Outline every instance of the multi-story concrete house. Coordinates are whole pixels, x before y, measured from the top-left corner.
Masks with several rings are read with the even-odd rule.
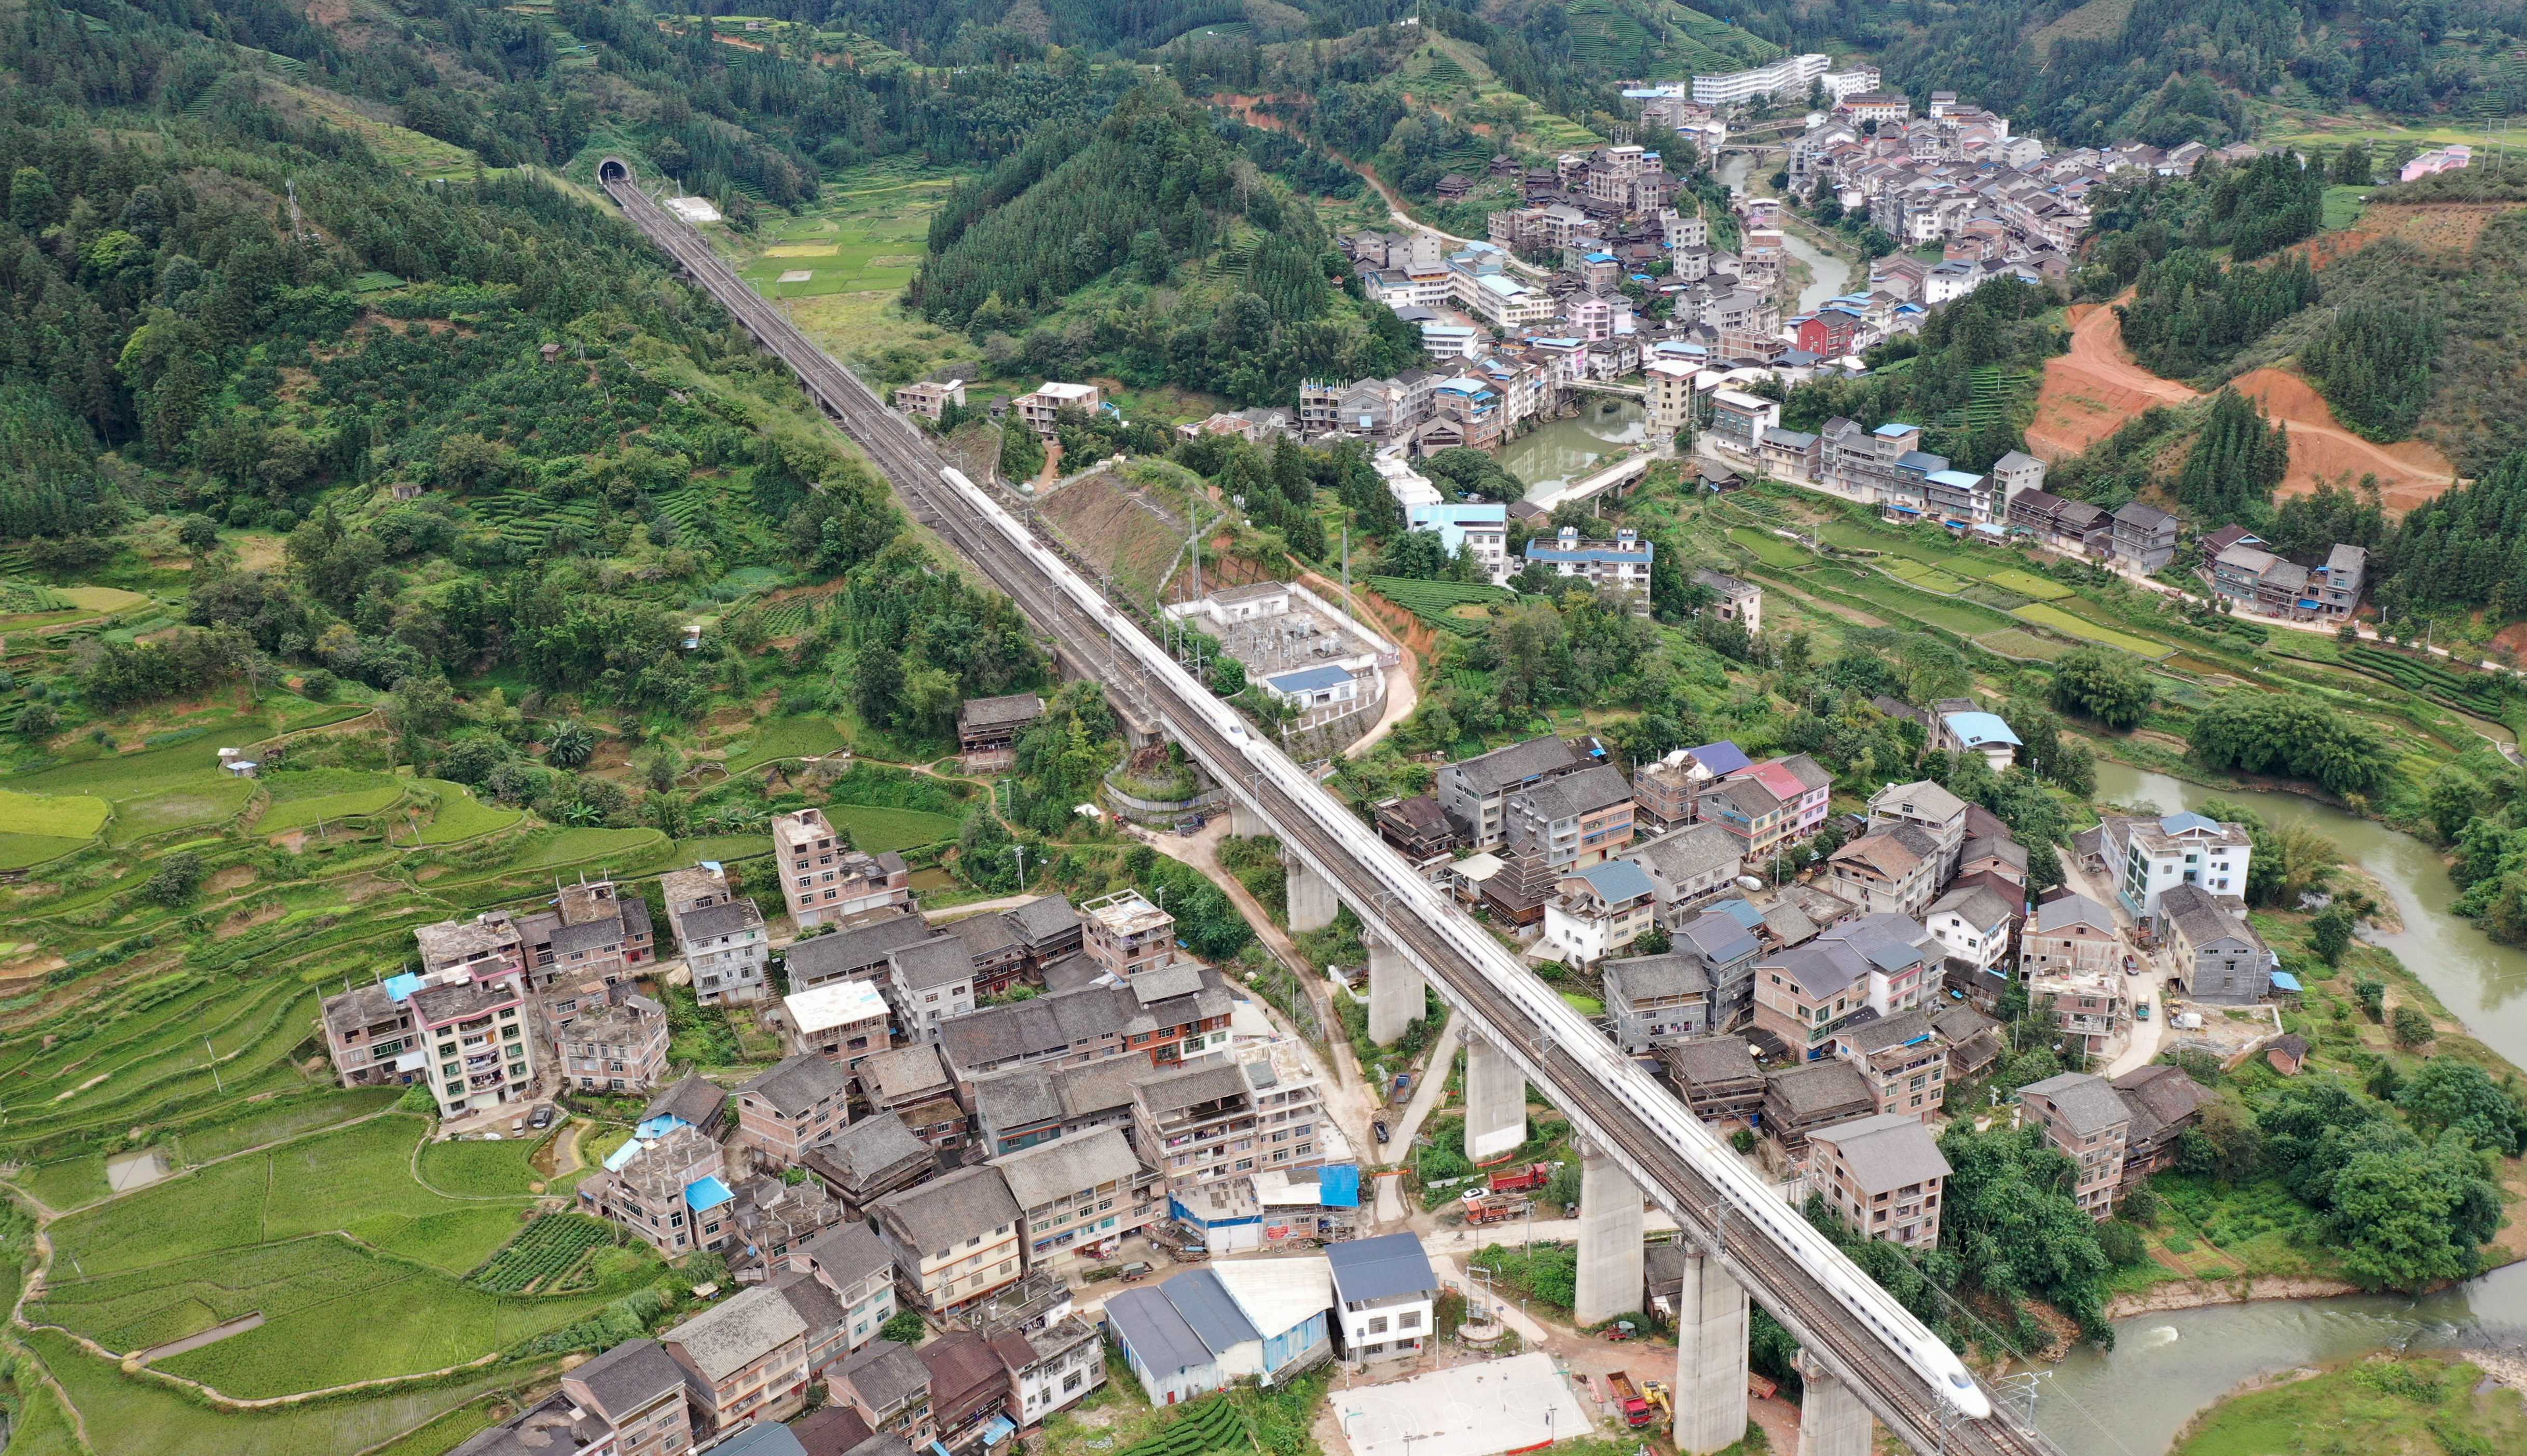
[[[2180,526],[2175,515],[2135,499],[2112,512],[2111,550],[2117,558],[2144,574],[2152,574],[2164,568],[2173,557]]]
[[[1761,633],[1762,588],[1735,576],[1704,568],[1698,568],[1690,575],[1692,584],[1712,594],[1712,602],[1706,610],[1720,621],[1741,623],[1750,635]]]
[[[2171,886],[2161,897],[2159,918],[2162,936],[2173,953],[2184,991],[2193,1000],[2221,1004],[2249,1004],[2263,999],[2270,991],[2274,958],[2244,917],[2243,901],[2237,897],[2219,898],[2193,884]]]
[[[967,1143],[967,1118],[935,1044],[917,1043],[872,1055],[861,1066],[860,1094],[872,1110],[900,1116],[917,1139],[951,1154]]]
[[[1668,1044],[1658,1052],[1672,1083],[1697,1118],[1706,1122],[1748,1120],[1762,1112],[1767,1083],[1750,1043],[1740,1035],[1718,1035]]]
[[[1790,1167],[1805,1169],[1811,1151],[1810,1138],[1818,1129],[1877,1115],[1875,1093],[1863,1072],[1849,1061],[1829,1058],[1767,1073],[1761,1115],[1763,1126]]]
[[[1106,1377],[1103,1343],[1097,1329],[1073,1314],[1026,1328],[1006,1327],[989,1334],[990,1344],[1008,1374],[1010,1388],[1009,1418],[1022,1428],[1033,1428],[1104,1387]]]
[[[1326,1248],[1344,1346],[1353,1360],[1374,1361],[1418,1355],[1435,1332],[1435,1307],[1441,1287],[1418,1236],[1409,1231],[1331,1243]]]
[[[1093,413],[1103,404],[1103,390],[1097,385],[1046,381],[1034,391],[1011,400],[1011,410],[1041,438],[1051,440],[1057,432],[1059,413],[1065,409]]]
[[[1673,932],[1690,918],[1706,904],[1729,891],[1743,867],[1739,843],[1719,825],[1692,824],[1636,846],[1624,857],[1641,866],[1652,882],[1660,922]]]
[[[544,1054],[540,1037],[530,1034],[528,994],[523,971],[495,971],[488,976],[477,973],[441,972],[447,979],[426,977],[406,991],[413,1045],[426,1056],[422,1067],[443,1118],[452,1118],[536,1097]],[[388,980],[389,994],[403,977]]]
[[[1831,1034],[1866,1009],[1884,1018],[1920,1005],[1928,995],[1934,972],[1922,948],[1934,943],[1919,924],[1899,915],[1877,913],[1831,926],[1804,944],[1766,954],[1754,964],[1755,1025],[1779,1037],[1797,1058],[1824,1057]]]
[[[1080,907],[1084,949],[1089,959],[1110,973],[1125,978],[1171,963],[1174,958],[1175,919],[1133,889],[1093,900]]]
[[[1771,867],[1775,854],[1792,841],[1800,807],[1795,802],[1785,802],[1762,781],[1752,775],[1733,775],[1702,789],[1695,798],[1695,819],[1727,834],[1735,846],[1742,864],[1751,870]]]
[[[936,1316],[965,1307],[1019,1277],[1023,1259],[1020,1212],[999,1170],[985,1166],[958,1169],[930,1181],[879,1198],[869,1210],[894,1258],[899,1281],[910,1302]]]
[[[2047,1141],[2076,1165],[2073,1198],[2083,1210],[2101,1222],[2110,1216],[2120,1186],[2133,1113],[2104,1078],[2072,1071],[2021,1087],[2019,1097],[2023,1117],[2041,1127]]]
[[[725,1243],[732,1228],[727,1168],[720,1146],[695,1126],[680,1123],[653,1138],[641,1141],[628,1161],[579,1185],[579,1211],[619,1223],[671,1259]]]
[[[1555,874],[1593,866],[1624,851],[1632,837],[1633,802],[1631,789],[1617,769],[1603,764],[1547,780],[1509,797],[1506,817],[1507,844],[1512,851],[1539,858]]]
[[[806,1150],[832,1136],[849,1122],[849,1078],[844,1069],[820,1054],[806,1053],[791,1057],[737,1088],[737,1146],[749,1150],[758,1168],[785,1169],[799,1166]]]
[[[1035,1145],[992,1160],[991,1166],[999,1169],[1024,1220],[1028,1268],[1086,1256],[1100,1258],[1111,1253],[1125,1238],[1164,1217],[1163,1179],[1140,1161],[1122,1129],[1109,1126]]]
[[[1628,1056],[1653,1054],[1662,1047],[1707,1035],[1712,1030],[1711,978],[1700,957],[1690,953],[1670,953],[1606,961],[1601,968],[1604,1001],[1617,1046]]]
[[[2153,818],[2106,814],[2098,853],[2126,910],[2148,925],[2159,917],[2161,897],[2176,885],[2193,885],[2217,897],[2243,898],[2252,855],[2252,841],[2243,825],[2216,821],[2191,810]]]
[[[1708,433],[1713,440],[1732,447],[1742,454],[1754,454],[1761,437],[1767,430],[1779,427],[1780,418],[1779,401],[1724,388],[1711,392],[1708,399]]]
[[[895,950],[889,955],[886,984],[897,1009],[900,1027],[907,1038],[937,1041],[943,1023],[973,1012],[977,998],[973,956],[963,940],[950,934]]]
[[[1521,558],[1522,566],[1545,565],[1562,578],[1583,578],[1602,591],[1613,591],[1627,597],[1635,615],[1647,615],[1651,608],[1651,567],[1656,547],[1629,528],[1619,528],[1613,541],[1583,541],[1574,527],[1560,528],[1549,545],[1540,538],[1529,542]]]
[[[1022,1066],[974,1077],[968,1089],[975,1128],[974,1143],[990,1158],[1052,1140],[1109,1126],[1131,1130],[1133,1123],[1132,1085],[1160,1071],[1138,1058],[1109,1060],[1069,1066]]]
[[[775,1020],[787,1050],[793,1055],[815,1054],[835,1063],[850,1077],[854,1077],[867,1057],[890,1048],[894,1011],[876,982],[863,979],[838,980],[784,997]]]
[[[1696,820],[1696,795],[1714,782],[1750,765],[1750,759],[1734,743],[1723,741],[1691,749],[1674,750],[1656,761],[1636,765],[1633,780],[1637,823],[1650,833],[1662,833]]]
[[[2113,526],[2111,517],[2100,508],[2088,502],[2068,499],[2041,490],[2027,490],[2012,497],[2006,515],[2012,528],[2025,531],[2056,548],[2095,556],[2110,550]]]
[[[1831,1208],[1854,1233],[1925,1250],[1936,1246],[1944,1182],[1951,1170],[1922,1119],[1908,1115],[1883,1114],[1819,1128],[1810,1134],[1809,1174]]]
[[[1810,754],[1798,754],[1753,763],[1736,772],[1735,776],[1760,781],[1783,806],[1786,838],[1803,839],[1822,829],[1829,812],[1832,777]]]
[[[2338,543],[2331,548],[2326,563],[2310,572],[2311,594],[2317,601],[2319,614],[2324,617],[2347,620],[2356,612],[2364,591],[2368,556],[2366,548]]]
[[[954,1329],[917,1347],[915,1353],[929,1375],[932,1414],[938,1444],[954,1456],[978,1451],[991,1441],[991,1427],[1005,1424],[1009,1392],[1008,1373],[985,1339],[970,1329]]]
[[[604,990],[639,975],[655,958],[654,938],[645,901],[637,895],[622,896],[613,882],[604,880],[562,886],[552,908],[517,916],[513,922],[533,986],[550,1002],[569,993],[602,996]]]
[[[1825,484],[1896,513],[1921,513],[1927,506],[1929,475],[1949,468],[1947,458],[1920,450],[1922,432],[1920,425],[1893,421],[1866,431],[1853,421],[1838,416],[1828,421],[1820,433],[1820,466]]]
[[[1899,822],[1875,830],[1835,850],[1828,858],[1824,886],[1828,892],[1872,911],[1918,917],[1924,916],[1937,891],[1941,855],[1938,844],[1920,828],[1908,822]]]
[[[939,1044],[961,1088],[982,1073],[1029,1064],[1077,1065],[1128,1054],[1153,1066],[1171,1066],[1227,1043],[1232,999],[1215,971],[1196,963],[1144,971],[1123,985],[1089,984],[1019,1002],[983,1009],[943,1023]]]
[[[774,851],[790,914],[800,931],[822,924],[853,925],[911,906],[909,871],[897,853],[870,856],[849,849],[833,830],[821,809],[811,807],[773,816],[772,831]]]
[[[2131,1026],[2132,1011],[2121,976],[2113,972],[2048,971],[2032,974],[2027,987],[2032,1000],[2049,1008],[2049,1017],[2059,1033],[2067,1050],[2082,1052],[2089,1056],[2105,1056],[2110,1042]]]
[[[1960,883],[1930,905],[1925,923],[1943,951],[1949,968],[2005,974],[2011,969],[2014,932],[2021,915],[2013,900],[1984,883]]]
[[[926,1450],[936,1442],[929,1371],[909,1345],[880,1339],[834,1366],[828,1373],[829,1389],[836,1405],[856,1412],[877,1440],[895,1439],[913,1451]]]
[[[1511,796],[1544,782],[1590,766],[1597,760],[1561,739],[1549,736],[1532,739],[1443,766],[1437,773],[1433,792],[1440,806],[1468,847],[1477,852],[1504,847],[1507,833],[1507,802]]]
[[[1175,1071],[1139,1080],[1134,1084],[1134,1146],[1149,1150],[1152,1161],[1171,1184],[1189,1185],[1252,1173],[1264,1165],[1260,1147],[1258,1091],[1243,1067],[1223,1057],[1206,1059]]]
[[[769,937],[764,917],[750,899],[733,890],[723,866],[708,862],[694,868],[670,871],[660,878],[670,925],[684,954],[697,999],[703,1006],[756,1002],[769,995]]]
[[[383,980],[323,998],[320,1020],[330,1062],[343,1086],[409,1085],[424,1076],[429,1051],[416,1033],[407,991],[400,997]]]
[[[1967,836],[1967,804],[1942,786],[1927,780],[1885,786],[1868,800],[1868,819],[1871,830],[1885,829],[1899,823],[1911,823],[1933,839],[1939,852],[1936,871],[1942,883],[1958,871],[1961,851]]]
[[[1674,953],[1692,955],[1702,964],[1711,983],[1710,1024],[1715,1031],[1730,1029],[1742,1023],[1754,1011],[1754,967],[1763,953],[1758,933],[1778,939],[1759,911],[1741,898],[1721,901],[1676,927],[1671,935]]]
[[[855,1352],[877,1338],[881,1329],[897,1311],[893,1257],[883,1242],[867,1224],[843,1221],[790,1249],[785,1262],[790,1270],[809,1274],[831,1291],[844,1310],[845,1347]]]
[[[1931,1013],[1919,1006],[1894,1014],[1848,1025],[1832,1034],[1833,1053],[1860,1067],[1871,1084],[1879,1114],[1898,1114],[1924,1122],[1940,1114],[1947,1081],[1947,1047],[1934,1026]]]
[[[2069,892],[2038,904],[2021,938],[2021,967],[2027,974],[2055,973],[2106,974],[2120,969],[2126,952],[2109,908],[2085,896]]]
[[[646,1093],[662,1081],[667,1071],[670,1031],[663,1008],[649,998],[633,993],[612,1006],[593,1010],[583,1009],[559,1035],[556,1045],[562,1081],[584,1092]]]
[[[858,1118],[828,1139],[808,1149],[800,1163],[856,1216],[862,1216],[881,1198],[922,1182],[941,1170],[938,1151],[915,1136],[899,1115],[884,1111]]]
[[[1647,873],[1630,859],[1614,859],[1559,874],[1554,895],[1545,905],[1544,937],[1538,953],[1558,954],[1569,964],[1584,967],[1623,951],[1657,924],[1656,889]]]
[[[602,1421],[609,1430],[614,1456],[680,1456],[694,1448],[694,1432],[684,1371],[657,1341],[644,1338],[622,1342],[561,1376],[560,1394],[583,1411]]]
[[[795,941],[783,954],[788,981],[794,994],[847,979],[863,979],[882,984],[887,978],[889,957],[897,951],[936,938],[939,934],[920,915],[901,910],[880,915],[854,926]]]

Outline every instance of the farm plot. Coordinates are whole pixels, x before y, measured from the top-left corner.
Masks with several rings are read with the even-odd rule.
[[[734,773],[774,760],[820,755],[846,747],[846,738],[831,718],[816,714],[765,719],[746,740],[731,746],[726,765]]]
[[[2436,662],[2364,645],[2346,646],[2339,654],[2343,663],[2383,678],[2411,693],[2462,712],[2497,720],[2506,704],[2505,694],[2489,674],[2455,669]]]
[[[447,780],[422,779],[415,782],[436,796],[436,810],[421,831],[421,843],[428,845],[452,844],[478,838],[511,827],[525,818],[522,810],[482,803],[470,787]]]
[[[1457,612],[1461,606],[1484,606],[1515,601],[1516,594],[1505,588],[1473,584],[1426,581],[1401,577],[1373,576],[1367,580],[1370,588],[1432,627],[1464,637],[1476,637],[1488,630],[1488,620]]]
[[[837,803],[826,806],[827,819],[850,832],[853,846],[864,853],[880,854],[954,840],[960,826],[958,818],[926,810]]]
[[[2089,623],[2056,606],[2038,602],[2017,608],[2013,614],[2028,621],[2080,640],[2113,648],[2154,660],[2171,655],[2175,649],[2169,645],[2140,638]]]
[[[2002,568],[1986,573],[1984,579],[1994,586],[2038,601],[2058,600],[2076,595],[2072,590],[2057,583],[2017,568]]]
[[[543,1139],[506,1138],[496,1141],[473,1139],[423,1143],[419,1157],[420,1174],[425,1185],[447,1194],[472,1197],[525,1196],[537,1191],[530,1185],[541,1181],[541,1175],[532,1167],[531,1158]]]
[[[1876,564],[1915,588],[1948,596],[1960,596],[1967,588],[1967,582],[1946,572],[1907,557],[1887,557]]]
[[[257,832],[268,834],[285,832],[333,820],[373,816],[390,809],[404,795],[401,784],[384,775],[368,774],[354,776],[378,781],[370,785],[273,803],[256,825]]]
[[[2072,650],[2067,645],[2037,636],[2022,629],[2011,628],[1985,634],[1975,639],[1978,644],[2000,655],[2022,660],[2052,661]]]
[[[471,1275],[476,1286],[497,1293],[553,1293],[583,1280],[577,1278],[591,1252],[613,1241],[613,1229],[601,1221],[575,1214],[542,1216]]]
[[[1726,534],[1729,541],[1745,548],[1766,564],[1785,569],[1800,566],[1814,559],[1814,554],[1797,545],[1759,528],[1729,527]]]

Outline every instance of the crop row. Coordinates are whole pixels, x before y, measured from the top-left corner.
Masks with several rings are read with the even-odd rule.
[[[553,1292],[552,1285],[578,1266],[591,1250],[610,1241],[611,1231],[605,1222],[573,1213],[539,1217],[512,1241],[496,1252],[472,1275],[472,1283],[495,1293]]]
[[[2463,674],[2433,664],[2376,649],[2353,647],[2342,652],[2346,663],[2376,675],[2417,695],[2458,710],[2482,716],[2496,716],[2502,710],[2504,695],[2491,678],[2478,674]]]
[[[1241,1413],[1225,1397],[1215,1396],[1192,1405],[1183,1416],[1153,1437],[1128,1447],[1117,1456],[1202,1456],[1206,1452],[1247,1450],[1251,1444],[1247,1425]]]

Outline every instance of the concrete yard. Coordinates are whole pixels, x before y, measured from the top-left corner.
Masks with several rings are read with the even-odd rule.
[[[1496,1456],[1593,1431],[1593,1420],[1546,1353],[1534,1352],[1506,1359],[1463,1365],[1389,1384],[1337,1389],[1328,1396],[1334,1418],[1346,1434],[1353,1456]]]

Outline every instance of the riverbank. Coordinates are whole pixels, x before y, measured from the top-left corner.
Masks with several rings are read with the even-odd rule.
[[[2299,1367],[2252,1378],[2188,1423],[2174,1439],[2175,1456],[2295,1456],[2301,1452],[2337,1451],[2486,1453],[2527,1448],[2527,1399],[2470,1351],[2444,1357],[2375,1356],[2331,1368]]]
[[[2296,1276],[2268,1276],[2216,1280],[2181,1280],[2157,1285],[2141,1292],[2118,1296],[2109,1302],[2105,1314],[2110,1323],[2141,1316],[2267,1300],[2302,1300],[2332,1298],[2364,1293],[2358,1286],[2343,1279]]]

